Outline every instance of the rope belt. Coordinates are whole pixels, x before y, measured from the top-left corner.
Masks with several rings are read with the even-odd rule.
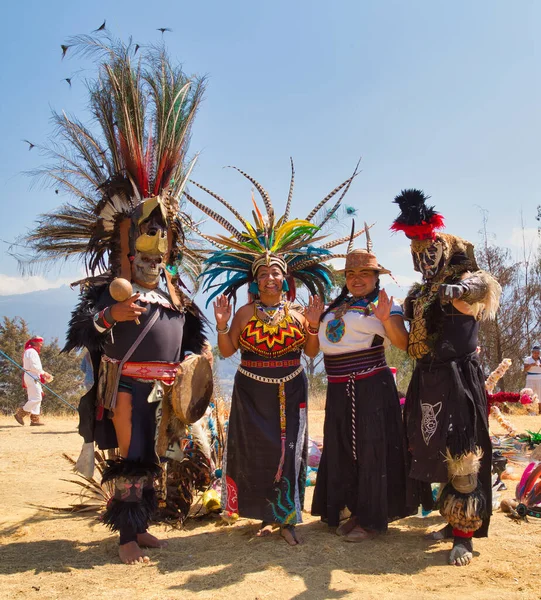
[[[346,383],[346,393],[351,401],[352,455],[355,462],[357,461],[356,424],[356,406],[355,381],[372,376],[388,368],[385,357],[384,346],[377,346],[362,351],[337,355],[325,355],[324,358],[328,381],[330,383]]]
[[[285,384],[295,378],[303,372],[303,367],[299,366],[296,370],[286,376],[278,378],[272,378],[259,375],[246,370],[239,365],[238,372],[247,377],[259,382],[278,385],[278,393],[280,414],[281,444],[281,455],[280,460],[274,481],[277,483],[281,481],[285,457],[286,435],[286,403]]]
[[[281,360],[259,361],[249,360],[245,359],[241,359],[240,364],[242,367],[257,368],[275,368],[296,367],[300,366],[300,359]]]

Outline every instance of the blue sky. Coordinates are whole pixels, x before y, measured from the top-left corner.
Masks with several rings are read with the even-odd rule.
[[[253,175],[267,188],[278,208],[284,206],[289,184],[289,156],[296,161],[296,191],[293,203],[301,217],[337,184],[347,178],[362,155],[362,171],[349,192],[347,203],[358,209],[359,220],[376,221],[372,237],[378,258],[405,287],[414,276],[406,238],[387,231],[397,211],[391,200],[404,187],[420,187],[430,194],[436,207],[446,218],[448,231],[477,242],[482,224],[481,208],[489,210],[488,227],[497,242],[518,252],[521,212],[528,239],[535,238],[536,208],[541,202],[539,179],[541,124],[540,41],[541,4],[535,0],[453,0],[382,0],[246,2],[113,1],[74,2],[33,0],[4,8],[3,51],[1,121],[0,176],[3,186],[0,240],[10,241],[30,228],[37,214],[51,210],[66,198],[32,185],[23,173],[44,163],[36,149],[29,152],[23,138],[43,144],[51,132],[50,115],[52,107],[84,117],[86,104],[85,78],[94,73],[78,59],[60,61],[60,44],[71,35],[90,32],[106,20],[111,33],[143,44],[161,41],[157,26],[174,29],[164,37],[171,55],[183,63],[185,71],[209,75],[206,97],[196,121],[190,150],[201,152],[194,178],[227,198],[242,210],[249,210],[250,184],[224,165],[235,165]],[[0,296],[54,286],[79,277],[80,267],[68,264],[22,281],[5,242],[0,242]],[[406,292],[392,284],[389,289],[399,297]],[[348,227],[346,223],[336,224],[341,235]],[[71,89],[63,79],[74,75]]]

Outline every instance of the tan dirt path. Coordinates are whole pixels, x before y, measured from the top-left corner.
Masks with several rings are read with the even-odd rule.
[[[516,524],[498,511],[494,515],[490,538],[476,541],[474,562],[467,568],[446,566],[449,542],[433,543],[422,541],[423,533],[440,525],[441,519],[434,513],[426,518],[414,517],[392,524],[386,536],[360,544],[347,544],[306,512],[306,523],[299,527],[306,542],[300,547],[290,548],[275,534],[267,539],[255,538],[256,523],[244,520],[230,527],[219,525],[217,521],[190,521],[181,532],[156,526],[152,532],[169,540],[168,550],[150,550],[151,566],[123,566],[117,559],[117,539],[91,516],[62,515],[41,510],[34,505],[67,506],[70,499],[64,494],[77,488],[61,479],[71,477],[69,465],[61,456],[62,451],[76,457],[80,448],[75,419],[49,417],[42,428],[19,427],[11,417],[0,417],[0,599],[40,599],[113,600],[197,598],[216,600],[231,598],[236,600],[357,598],[382,600],[466,597],[470,600],[541,599],[541,523]],[[513,416],[512,421],[521,430],[541,430],[541,417]],[[310,415],[311,435],[322,435],[323,411],[312,411]],[[308,488],[305,508],[309,509],[313,488]],[[510,489],[517,483],[509,481]]]

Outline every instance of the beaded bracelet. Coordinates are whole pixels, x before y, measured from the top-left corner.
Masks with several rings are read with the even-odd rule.
[[[100,317],[105,327],[109,329],[109,327],[110,329],[113,325],[109,323],[108,322],[105,317],[105,310],[107,309],[103,309],[99,314],[100,314]]]
[[[307,333],[311,335],[317,336],[319,332],[319,326],[318,328],[314,328],[309,324],[307,324],[306,330],[307,328]]]

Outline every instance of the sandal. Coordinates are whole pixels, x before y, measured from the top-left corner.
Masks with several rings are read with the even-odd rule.
[[[344,536],[344,540],[348,542],[357,543],[362,542],[373,537],[368,531],[359,526],[355,526],[351,531]]]
[[[280,534],[290,546],[300,545],[301,541],[299,539],[296,534],[294,525],[283,525],[280,529]]]
[[[335,533],[339,536],[344,536],[350,533],[356,526],[356,517],[351,517],[339,525],[336,529]]]
[[[260,526],[256,534],[257,537],[267,537],[271,535],[272,533],[272,523],[270,522],[265,522],[263,521]]]

